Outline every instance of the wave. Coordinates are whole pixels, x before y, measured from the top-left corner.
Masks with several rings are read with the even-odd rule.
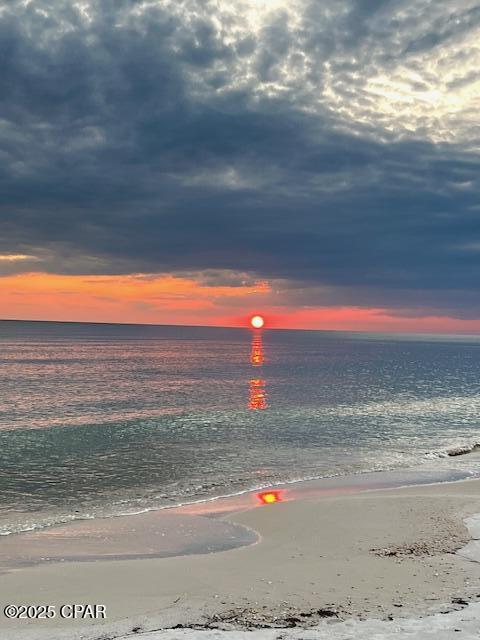
[[[310,481],[349,476],[359,476],[371,473],[399,471],[412,468],[413,460],[405,460],[403,465],[390,459],[390,461],[384,460],[372,465],[372,462],[363,469],[343,469],[330,473],[300,475],[288,478],[278,476],[274,476],[257,483],[249,483],[246,477],[241,479],[245,481],[244,486],[228,491],[207,495],[212,491],[225,486],[225,482],[211,482],[207,484],[195,485],[192,496],[190,491],[182,492],[174,496],[161,495],[160,497],[169,500],[168,504],[158,502],[145,505],[131,504],[129,509],[129,500],[121,500],[114,503],[116,509],[112,512],[105,512],[101,510],[92,513],[58,514],[50,514],[46,517],[41,517],[34,522],[30,521],[21,523],[0,524],[0,537],[15,534],[19,534],[69,523],[75,521],[138,515],[152,511],[159,511],[199,504],[219,501],[226,498],[233,498],[256,491],[260,491],[283,485],[299,484]],[[473,452],[480,452],[480,441],[468,444],[458,444],[443,450],[427,452],[423,456],[423,460],[435,460],[464,455]],[[417,462],[421,460],[422,454],[419,450],[416,455]],[[445,481],[439,478],[435,482]]]
[[[461,445],[456,446],[443,450],[431,452],[424,455],[428,458],[443,458],[460,456],[475,452],[480,452],[480,443],[475,443],[471,444]]]
[[[447,454],[451,457],[452,456],[456,456],[463,455],[474,452],[475,451],[480,451],[480,443],[476,443],[468,446],[460,447],[459,447],[448,450]]]

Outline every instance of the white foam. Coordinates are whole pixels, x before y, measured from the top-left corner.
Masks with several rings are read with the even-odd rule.
[[[429,459],[442,458],[455,457],[465,455],[470,453],[475,452],[480,450],[480,443],[476,442],[468,443],[462,443],[455,445],[451,446],[446,449],[438,451],[432,451],[425,454],[425,457]]]

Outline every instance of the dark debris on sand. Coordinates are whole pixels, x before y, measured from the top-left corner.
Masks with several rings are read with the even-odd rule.
[[[320,620],[329,619],[340,619],[339,610],[327,608],[313,609],[306,612],[291,608],[280,610],[276,612],[265,606],[257,608],[236,608],[210,616],[204,622],[188,626],[188,628],[201,629],[216,629],[227,630],[235,628],[248,630],[270,628],[279,628],[308,627],[316,625]],[[172,628],[183,628],[188,625],[179,624]]]

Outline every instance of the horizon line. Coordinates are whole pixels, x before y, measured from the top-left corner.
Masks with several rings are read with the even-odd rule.
[[[56,320],[34,319],[10,318],[0,318],[0,322],[26,322],[43,323],[70,324],[118,326],[159,327],[209,328],[214,329],[244,329],[257,331],[260,329],[254,329],[250,326],[203,325],[173,324],[127,322],[88,321],[82,320]],[[323,329],[276,327],[262,327],[261,331],[299,331],[318,332],[341,333],[371,334],[378,335],[418,335],[476,337],[480,337],[480,333],[449,333],[432,331],[428,332],[422,331],[374,331],[358,330],[336,329]]]

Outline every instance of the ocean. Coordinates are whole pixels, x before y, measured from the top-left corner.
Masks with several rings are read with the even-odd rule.
[[[297,480],[357,474],[380,470],[416,469],[451,473],[452,477],[480,477],[480,388],[480,336],[394,335],[318,331],[254,330],[221,328],[0,321],[0,534],[5,535],[78,519],[114,516],[173,506]]]

